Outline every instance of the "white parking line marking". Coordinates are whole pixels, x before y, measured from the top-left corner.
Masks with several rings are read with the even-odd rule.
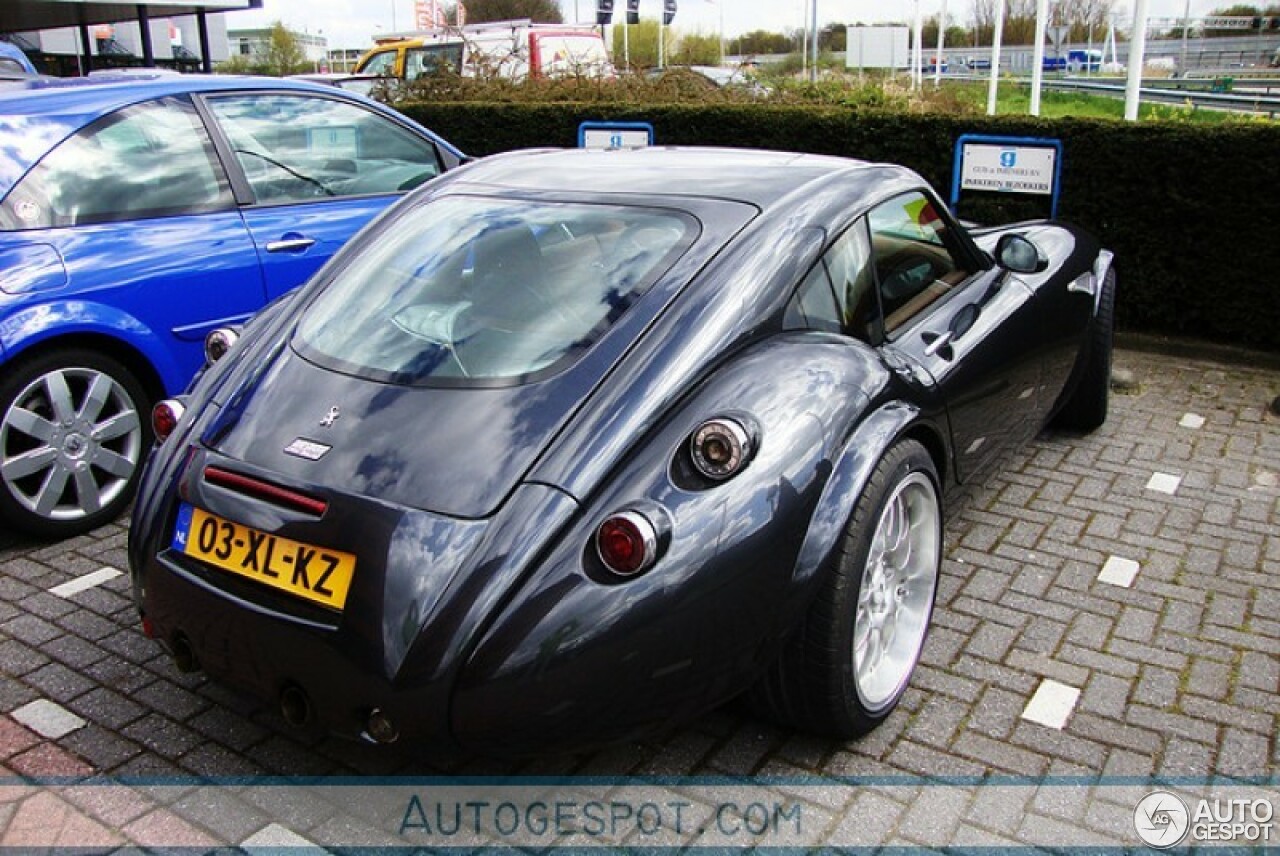
[[[1180,476],[1164,473],[1157,472],[1152,475],[1146,486],[1146,489],[1171,495],[1176,492],[1180,484],[1181,480]]]
[[[57,739],[85,726],[86,721],[56,703],[46,699],[39,699],[28,703],[12,711],[13,719],[48,739]]]
[[[1187,412],[1178,423],[1180,427],[1196,430],[1200,429],[1204,425],[1206,421],[1204,417],[1198,414],[1191,412]]]
[[[261,848],[271,850],[278,848],[307,848],[314,851],[318,846],[289,829],[277,823],[271,823],[243,841],[241,847],[252,852],[254,848]]]
[[[69,598],[81,592],[99,585],[122,575],[122,571],[109,567],[105,567],[49,589],[50,593],[63,598]]]
[[[1079,689],[1046,678],[1040,685],[1022,713],[1022,718],[1061,731],[1069,718],[1080,695]]]
[[[1126,588],[1131,587],[1141,565],[1136,561],[1116,556],[1109,556],[1097,577],[1097,581]]]

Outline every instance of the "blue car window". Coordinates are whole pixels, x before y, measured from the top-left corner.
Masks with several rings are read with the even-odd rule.
[[[407,191],[443,171],[435,147],[390,120],[364,107],[320,96],[241,94],[209,98],[209,104],[231,147],[259,204],[277,204],[331,198]]]
[[[406,211],[369,239],[302,315],[293,343],[299,354],[321,365],[376,380],[415,385],[459,385],[526,380],[562,368],[598,339],[683,252],[697,234],[697,222],[684,213],[660,209],[448,196]]]
[[[229,208],[233,203],[227,182],[216,161],[209,138],[192,105],[183,98],[165,98],[125,108],[89,126],[58,145],[13,188],[0,207],[0,229],[21,230],[207,212]]]

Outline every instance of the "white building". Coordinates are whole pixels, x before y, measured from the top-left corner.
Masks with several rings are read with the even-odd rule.
[[[3,0],[0,4],[0,36],[22,47],[41,70],[52,74],[71,75],[106,66],[153,65],[174,66],[187,70],[220,62],[229,58],[227,14],[236,10],[261,7],[262,0],[144,0],[127,4],[94,0]]]

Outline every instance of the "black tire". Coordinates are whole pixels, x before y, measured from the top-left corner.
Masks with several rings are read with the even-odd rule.
[[[1116,279],[1115,271],[1110,269],[1104,279],[1097,312],[1091,324],[1081,368],[1072,393],[1053,419],[1054,427],[1084,432],[1094,431],[1105,422],[1108,412],[1113,345],[1114,310]]]
[[[123,365],[108,356],[82,349],[64,349],[42,353],[7,367],[0,383],[0,514],[8,526],[37,538],[58,539],[87,532],[116,518],[131,502],[151,440],[148,397],[139,381]]]
[[[804,621],[777,662],[747,696],[760,712],[790,727],[837,738],[851,738],[870,732],[890,715],[907,688],[925,640],[935,598],[942,551],[941,514],[938,473],[928,452],[915,440],[901,440],[885,453],[858,499],[839,545],[835,567],[830,569]],[[912,491],[913,497],[930,506],[931,521],[919,516],[934,546],[931,559],[923,552],[927,579],[918,579],[921,588],[914,592],[924,615],[913,657],[903,658],[905,673],[876,698],[868,698],[856,673],[855,640],[859,633],[861,595],[872,576],[867,563],[888,505],[904,489]]]

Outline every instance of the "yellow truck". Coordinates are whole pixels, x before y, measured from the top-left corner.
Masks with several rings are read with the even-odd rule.
[[[529,77],[551,77],[575,75],[610,78],[615,73],[602,37],[598,30],[553,24],[535,24],[527,19],[416,31],[382,38],[360,59],[356,72],[410,80],[443,68],[467,76],[494,75],[517,80]]]

